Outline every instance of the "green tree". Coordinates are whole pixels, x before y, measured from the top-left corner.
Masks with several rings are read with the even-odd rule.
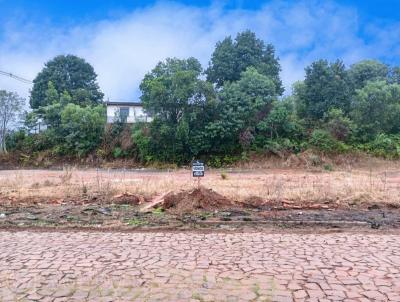
[[[75,104],[69,104],[61,111],[61,130],[63,134],[63,141],[61,153],[64,153],[70,155],[77,155],[80,157],[84,156],[95,149],[101,143],[105,125],[106,123],[105,110],[104,106],[100,105],[92,107],[81,107]]]
[[[97,83],[97,76],[92,66],[83,59],[73,55],[60,55],[46,63],[44,67],[34,80],[30,98],[30,106],[34,109],[51,104],[50,102],[55,95],[53,90],[51,96],[48,95],[49,89],[54,90],[59,96],[66,91],[71,97],[72,104],[87,105],[96,104],[102,101],[103,95]]]
[[[0,90],[0,153],[7,153],[6,138],[7,134],[10,129],[11,125],[16,122],[19,115],[22,111],[25,101],[23,98],[19,97],[17,93],[5,91],[6,90]]]
[[[396,84],[389,84],[385,81],[379,81],[375,82],[368,82],[364,88],[357,90],[353,102],[351,116],[357,127],[357,133],[359,138],[363,141],[369,141],[375,138],[379,133],[392,134],[399,133],[400,129],[400,85]]]
[[[325,113],[326,113],[332,108],[341,109],[346,115],[349,111],[350,107],[350,89],[346,71],[344,65],[340,60],[333,63],[329,63],[325,60],[320,60],[313,63],[305,69],[306,73],[304,82],[304,86],[300,92],[301,101],[300,103],[305,107],[303,108],[305,116],[313,120],[319,120],[323,118]]]
[[[275,50],[272,44],[266,44],[261,40],[256,37],[255,33],[248,30],[237,34],[234,42],[230,36],[217,43],[216,47],[212,55],[210,63],[206,72],[208,80],[214,83],[219,87],[223,86],[225,82],[233,82],[239,80],[242,72],[246,71],[247,67],[255,67],[260,74],[270,77],[274,83],[277,95],[281,95],[284,91],[279,74],[281,69],[278,59],[275,55]]]
[[[345,116],[341,109],[332,108],[325,116],[325,121],[327,129],[334,138],[340,141],[347,141],[351,137],[354,130],[354,125],[352,121],[349,117]]]
[[[390,69],[389,82],[391,83],[400,84],[400,67],[394,67]]]
[[[378,61],[372,60],[364,60],[352,65],[348,71],[349,75],[349,80],[351,84],[353,89],[360,89],[364,87],[368,81],[383,81],[387,79],[389,70],[388,66]]]
[[[140,86],[142,93],[142,100],[144,108],[154,116],[154,120],[148,128],[148,139],[143,138],[143,133],[135,131],[134,136],[135,141],[142,142],[142,150],[146,150],[146,157],[164,161],[172,161],[181,163],[190,160],[193,155],[201,152],[202,130],[209,119],[208,115],[212,112],[211,107],[213,106],[214,92],[212,85],[200,79],[202,69],[198,60],[191,58],[184,60],[169,58],[164,62],[160,62],[150,73],[146,74]]]
[[[272,102],[277,99],[275,84],[271,78],[259,73],[255,68],[251,67],[242,73],[240,81],[225,84],[223,88],[218,95],[218,103],[217,107],[218,117],[207,126],[207,135],[213,143],[214,151],[222,153],[231,153],[237,151],[240,147],[247,148],[253,141],[257,124],[270,112]]]
[[[275,101],[270,112],[257,126],[260,131],[265,132],[267,137],[271,139],[286,138],[298,139],[300,134],[303,130],[299,124],[294,113],[293,105],[290,101],[287,97],[284,101]]]

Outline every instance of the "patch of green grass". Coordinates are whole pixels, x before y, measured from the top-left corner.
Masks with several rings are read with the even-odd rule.
[[[152,213],[152,214],[157,215],[159,216],[164,215],[164,209],[162,208],[157,208],[153,210]]]
[[[199,214],[199,218],[202,220],[207,220],[208,218],[213,216],[213,213],[208,212],[204,212]]]
[[[130,226],[141,226],[146,224],[146,221],[141,220],[143,219],[134,218],[129,220],[128,220],[127,224]]]

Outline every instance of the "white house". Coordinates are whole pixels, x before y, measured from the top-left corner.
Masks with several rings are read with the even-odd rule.
[[[107,110],[107,123],[112,123],[118,120],[126,123],[147,122],[151,122],[152,118],[145,112],[141,103],[139,102],[121,102],[109,101],[106,102]]]

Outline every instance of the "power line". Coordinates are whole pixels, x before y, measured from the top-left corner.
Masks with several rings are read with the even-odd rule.
[[[32,84],[32,81],[29,80],[13,74],[8,72],[2,71],[0,69],[0,74],[6,76],[10,77],[19,81],[26,84]]]

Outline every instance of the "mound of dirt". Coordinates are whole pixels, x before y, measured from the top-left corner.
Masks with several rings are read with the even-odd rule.
[[[213,190],[202,187],[195,189],[181,192],[176,194],[172,193],[165,196],[163,204],[163,208],[167,210],[172,210],[178,213],[189,213],[198,210],[218,210],[234,206],[235,203],[223,196],[213,191]]]

